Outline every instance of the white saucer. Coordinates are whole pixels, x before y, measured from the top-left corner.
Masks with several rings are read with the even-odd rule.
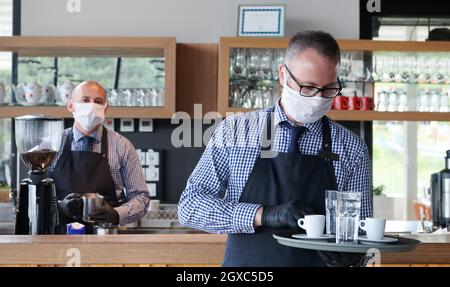
[[[54,103],[58,106],[66,106],[67,104],[68,103],[60,102],[56,102]]]
[[[309,237],[305,234],[295,234],[291,236],[298,239],[311,240],[326,240],[331,239],[336,237],[334,235],[330,235],[324,234],[322,236],[318,237]]]
[[[398,241],[398,239],[393,237],[385,237],[381,240],[373,240],[369,239],[365,236],[362,236],[357,239],[363,244],[378,243],[386,244],[389,243],[393,243]]]

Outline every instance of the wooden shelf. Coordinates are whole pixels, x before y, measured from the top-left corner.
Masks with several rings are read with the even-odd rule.
[[[12,37],[0,37],[0,51],[18,52],[22,56],[39,56],[56,57],[69,56],[73,57],[80,56],[131,56],[135,57],[152,56],[156,56],[165,57],[164,50],[176,40],[171,37],[66,37],[46,37],[24,36],[14,36]]]
[[[230,48],[251,48],[274,49],[286,49],[289,41],[289,38],[264,38],[242,37],[221,37],[219,46],[218,99],[217,97],[218,112],[223,115],[229,112],[242,112],[251,111],[248,109],[238,109],[229,107],[229,90],[230,68]],[[425,42],[405,41],[388,41],[366,40],[337,40],[342,51],[364,51],[368,52],[377,51],[393,51],[413,53],[418,52],[446,52],[450,53],[450,41],[429,41]],[[387,121],[450,121],[450,113],[401,112],[352,111],[332,111],[328,115],[335,120],[348,121],[372,121],[374,120]]]
[[[331,110],[327,115],[332,119],[338,121],[450,121],[450,112],[389,112],[367,111],[343,111]],[[248,112],[253,110],[251,109],[239,108],[229,108],[228,111],[230,113],[243,113]]]
[[[331,119],[339,121],[450,121],[450,112],[388,112],[366,111],[340,111],[332,110],[327,114]]]
[[[389,51],[412,52],[450,52],[450,41],[428,41],[424,42],[412,41],[390,41],[368,40],[349,40],[343,39],[337,41],[341,49],[341,50],[358,51]],[[285,37],[279,38],[266,38],[244,37],[223,37],[219,39],[221,47],[246,48],[257,48],[280,49],[286,49],[290,39]]]
[[[176,38],[170,37],[56,37],[12,36],[14,37],[0,37],[0,51],[18,52],[20,56],[75,57],[84,57],[88,56],[99,57],[149,57],[153,56],[164,57],[165,61],[165,95],[163,107],[142,108],[138,107],[134,108],[124,107],[126,108],[111,107],[108,116],[114,117],[135,118],[141,117],[148,118],[171,118],[175,110],[176,72]],[[49,107],[41,106],[39,107],[0,107],[0,117],[13,117],[26,114],[41,113],[51,116],[60,117],[71,117],[65,107]]]
[[[48,106],[20,107],[22,106],[0,106],[0,118],[11,118],[25,115],[36,114],[43,114],[49,116],[65,118],[73,118],[72,114],[68,111],[66,107]],[[163,107],[109,107],[106,113],[106,118],[168,118],[167,110]]]

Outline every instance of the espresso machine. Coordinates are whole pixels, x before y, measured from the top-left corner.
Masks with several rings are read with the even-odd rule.
[[[445,227],[449,228],[450,224],[450,150],[446,151],[445,164],[445,168],[439,172],[431,175],[431,197],[432,219],[434,226]]]
[[[21,180],[20,187],[17,200],[16,213],[15,234],[28,234],[32,235],[43,234],[55,234],[59,222],[56,191],[54,181],[50,178],[48,178],[46,172],[60,148],[62,135],[64,126],[63,119],[46,117],[42,115],[34,115],[30,116],[15,117],[15,135],[17,150],[22,160],[29,170],[27,178]]]

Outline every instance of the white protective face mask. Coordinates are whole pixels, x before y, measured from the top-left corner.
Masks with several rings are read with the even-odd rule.
[[[286,113],[293,117],[296,121],[305,124],[312,123],[318,120],[331,110],[332,102],[332,98],[325,98],[317,96],[311,97],[306,97],[302,96],[296,91],[291,88],[287,85],[287,71],[285,71],[285,74],[281,101],[283,101],[283,107]]]
[[[73,103],[75,111],[73,113],[74,118],[86,131],[90,131],[98,125],[103,123],[105,118],[105,105],[102,105],[94,103]]]

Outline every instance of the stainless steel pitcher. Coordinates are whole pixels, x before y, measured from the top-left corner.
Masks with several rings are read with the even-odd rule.
[[[92,220],[91,219],[89,215],[96,209],[103,207],[103,196],[97,193],[87,193],[82,196],[83,204],[83,221],[88,222],[96,222]]]

